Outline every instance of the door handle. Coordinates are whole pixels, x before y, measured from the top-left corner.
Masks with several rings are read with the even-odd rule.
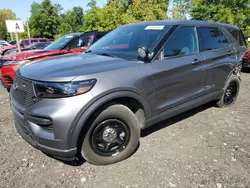
[[[194,65],[201,63],[201,61],[197,61],[199,60],[197,58],[193,60],[192,63]]]

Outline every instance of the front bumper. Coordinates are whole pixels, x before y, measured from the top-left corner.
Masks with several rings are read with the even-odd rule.
[[[18,132],[25,141],[26,141],[32,146],[48,154],[60,159],[67,160],[74,160],[77,154],[77,147],[71,148],[69,146],[69,136],[72,131],[71,128],[75,118],[85,103],[89,101],[92,97],[92,95],[87,93],[86,94],[73,97],[58,99],[43,99],[35,103],[31,107],[25,108],[19,104],[12,98],[12,92],[16,91],[11,91],[10,94],[11,105],[14,116],[14,120],[15,126]],[[49,126],[43,126],[49,121],[50,121]]]
[[[75,148],[67,150],[62,150],[54,148],[53,148],[39,144],[32,133],[32,132],[28,131],[30,130],[26,128],[22,125],[15,119],[14,121],[15,125],[16,128],[21,137],[32,146],[37,149],[38,149],[43,152],[59,158],[61,159],[70,160],[74,160],[75,157],[77,153],[77,149]]]

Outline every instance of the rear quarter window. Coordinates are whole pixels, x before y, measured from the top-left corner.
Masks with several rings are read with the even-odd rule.
[[[239,44],[241,45],[239,46],[246,46],[245,39],[241,31],[237,29],[231,29],[227,28],[227,29],[235,39],[238,43]]]

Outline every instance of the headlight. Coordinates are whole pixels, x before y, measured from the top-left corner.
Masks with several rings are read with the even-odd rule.
[[[23,60],[19,61],[7,61],[2,65],[7,65],[5,66],[9,65],[13,65],[22,64],[30,62],[29,60]]]
[[[94,85],[95,85],[96,81],[96,79],[91,79],[89,80],[79,81],[64,83],[57,83],[37,82],[33,82],[35,90],[37,97],[44,98],[57,98],[68,97],[77,95],[85,93],[91,90]]]

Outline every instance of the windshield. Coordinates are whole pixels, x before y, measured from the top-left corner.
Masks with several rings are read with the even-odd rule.
[[[67,35],[65,36],[64,36],[60,38],[46,47],[46,48],[43,49],[45,50],[59,50],[64,47],[67,43],[76,37],[78,36],[74,35]]]
[[[129,60],[136,60],[138,56],[137,51],[139,46],[145,46],[150,51],[152,51],[165,34],[169,28],[169,26],[159,25],[155,26],[151,25],[152,26],[148,26],[142,25],[144,26],[126,26],[118,28],[103,37],[89,48],[88,52],[101,55],[106,55],[115,56]]]

